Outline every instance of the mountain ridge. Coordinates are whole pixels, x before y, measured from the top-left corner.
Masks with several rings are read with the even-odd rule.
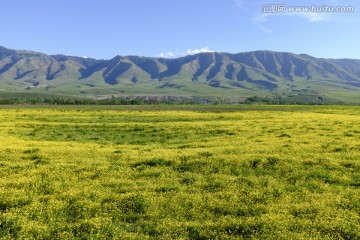
[[[140,56],[124,56],[118,55],[108,60],[70,56],[60,54],[52,55],[25,50],[17,50],[9,49],[0,46],[0,97],[2,92],[22,92],[60,94],[76,96],[147,95],[238,96],[249,96],[258,95],[263,96],[286,95],[315,95],[336,100],[347,99],[351,101],[360,101],[360,60],[354,59],[334,59],[316,58],[306,54],[295,54],[287,52],[276,52],[267,50],[238,53],[211,52],[185,56],[177,58],[159,58]]]

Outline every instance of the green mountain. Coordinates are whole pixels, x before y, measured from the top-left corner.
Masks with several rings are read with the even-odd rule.
[[[340,101],[360,102],[360,60],[344,59],[326,59],[316,58],[303,54],[298,55],[284,52],[258,51],[234,54],[213,52],[196,54],[174,59],[156,58],[133,56],[117,56],[109,60],[102,60],[60,55],[48,55],[31,51],[15,50],[0,47],[0,97],[16,94],[26,94],[30,93],[39,94],[98,97],[126,95],[161,95],[184,96],[241,96],[239,97],[280,95],[295,98],[305,98],[310,96],[333,101]]]

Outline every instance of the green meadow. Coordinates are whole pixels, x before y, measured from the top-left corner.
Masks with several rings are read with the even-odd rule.
[[[0,239],[360,239],[360,108],[343,106],[249,106],[107,106],[1,106],[0,112]]]

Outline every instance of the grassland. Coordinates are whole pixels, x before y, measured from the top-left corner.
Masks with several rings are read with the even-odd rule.
[[[360,107],[301,106],[193,107],[126,107],[117,106],[103,107],[46,107],[2,106],[0,113],[0,238],[5,239],[360,239]]]

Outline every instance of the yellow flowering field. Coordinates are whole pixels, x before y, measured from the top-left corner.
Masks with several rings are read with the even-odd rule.
[[[148,107],[37,107],[0,107],[0,239],[360,239],[360,107],[321,106],[265,106],[220,108],[184,107],[180,109]]]

